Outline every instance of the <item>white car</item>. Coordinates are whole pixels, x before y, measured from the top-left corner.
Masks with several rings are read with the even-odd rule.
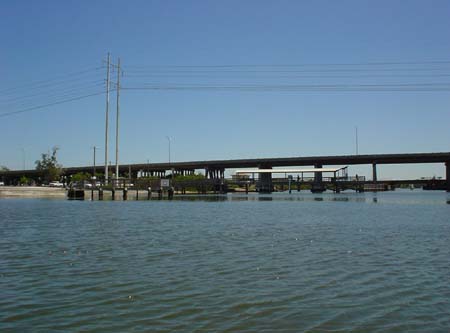
[[[0,181],[0,186],[4,186],[5,185],[3,181]]]
[[[64,187],[64,184],[58,181],[53,181],[49,183],[49,187]]]

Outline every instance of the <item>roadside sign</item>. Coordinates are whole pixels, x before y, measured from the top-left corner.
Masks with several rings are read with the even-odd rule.
[[[161,179],[161,185],[160,183],[161,188],[169,188],[170,186],[170,179]]]

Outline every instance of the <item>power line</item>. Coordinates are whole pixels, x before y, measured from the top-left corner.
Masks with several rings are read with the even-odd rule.
[[[339,84],[317,85],[223,85],[219,86],[209,85],[160,85],[152,84],[145,86],[135,87],[125,86],[121,88],[124,90],[201,90],[205,91],[212,90],[227,90],[250,91],[450,91],[450,83],[415,83],[413,84]]]
[[[100,95],[105,93],[103,92],[98,92],[90,94],[81,96],[79,96],[75,97],[46,104],[28,108],[16,111],[4,113],[0,113],[0,117],[5,117],[21,113],[29,112],[32,111],[48,107],[65,103],[78,100],[84,99],[90,97]]]
[[[231,68],[254,67],[302,67],[329,66],[377,66],[400,65],[439,65],[450,64],[450,60],[444,60],[442,61],[416,61],[394,62],[369,62],[347,63],[314,63],[292,64],[232,64],[210,65],[136,65],[129,65],[125,67],[127,68],[195,68]]]
[[[31,87],[38,85],[40,85],[54,81],[58,80],[61,78],[77,76],[87,73],[100,70],[100,69],[104,67],[101,66],[100,67],[96,67],[80,71],[70,73],[61,75],[55,77],[50,79],[40,80],[29,83],[22,85],[8,88],[0,90],[0,93],[7,91],[15,90],[24,88]]]
[[[53,102],[65,99],[68,99],[82,95],[87,95],[94,92],[99,90],[85,89],[80,90],[80,89],[74,91],[47,97],[46,99],[33,100],[25,101],[20,103],[1,106],[0,109],[19,109],[33,107],[37,105],[53,103]]]
[[[49,89],[58,89],[67,85],[78,84],[82,84],[89,83],[95,80],[99,80],[99,77],[87,77],[83,78],[79,78],[69,79],[61,81],[57,81],[52,83],[47,83],[42,85],[26,88],[20,90],[16,89],[16,91],[12,91],[4,93],[0,93],[1,98],[5,99],[6,98],[13,98],[16,96],[21,96],[28,93],[40,93],[41,91],[45,91]]]
[[[450,83],[443,82],[403,83],[388,83],[384,82],[367,84],[351,82],[357,79],[371,79],[384,78],[389,79],[412,78],[450,78],[450,61],[411,61],[409,62],[371,62],[349,63],[285,64],[215,65],[192,65],[130,66],[126,76],[132,79],[128,86],[120,87],[125,91],[141,90],[192,91],[290,92],[376,92],[417,92],[450,91]],[[57,76],[51,79],[35,81],[24,85],[0,90],[4,97],[0,102],[10,107],[12,103],[18,101],[12,107],[22,106],[44,99],[57,99],[49,102],[23,108],[18,110],[0,114],[0,117],[36,110],[51,106],[78,100],[106,93],[104,92],[87,92],[104,84],[103,80],[92,80],[91,74],[105,68],[101,66]],[[313,79],[318,80],[331,79],[333,84],[302,84],[280,83],[270,84],[262,82],[256,83],[231,83],[223,84],[202,82],[192,83],[133,82],[133,78],[151,78],[174,78],[189,79],[200,78],[227,79],[225,80],[248,78],[253,80],[272,79]],[[334,79],[351,79],[349,83],[338,82]]]
[[[180,70],[176,69],[170,70],[136,71],[130,70],[126,73],[135,74],[156,74],[179,73],[197,74],[212,73],[259,73],[329,73],[353,73],[376,72],[424,72],[428,71],[433,72],[437,71],[439,72],[446,71],[450,71],[450,68],[370,68],[368,69],[305,69],[275,70],[270,69],[258,70],[251,69],[239,70],[218,70],[204,69],[195,71],[189,70]]]
[[[147,78],[151,77],[178,78],[215,78],[226,79],[249,78],[255,79],[256,78],[283,79],[304,79],[317,78],[321,79],[324,78],[328,79],[341,78],[417,78],[424,77],[422,78],[439,77],[450,77],[450,74],[374,74],[352,75],[282,75],[274,76],[276,75],[238,76],[230,76],[218,77],[217,75],[205,74],[197,74],[192,74],[127,74],[126,77],[131,78]],[[226,72],[223,74],[227,74]]]
[[[65,87],[56,88],[56,90],[47,91],[30,94],[27,95],[17,96],[1,100],[0,98],[0,104],[22,100],[29,100],[35,98],[52,97],[59,94],[63,94],[80,90],[85,90],[89,88],[101,86],[103,85],[102,80],[96,80],[98,81],[93,81],[80,83],[76,85],[73,85]]]

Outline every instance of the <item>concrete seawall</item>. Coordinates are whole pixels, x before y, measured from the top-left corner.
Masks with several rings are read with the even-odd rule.
[[[63,198],[63,199],[67,197],[66,190],[61,188],[44,187],[26,186],[0,186],[0,198]]]

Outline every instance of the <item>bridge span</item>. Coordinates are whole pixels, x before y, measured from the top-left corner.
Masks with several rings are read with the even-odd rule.
[[[164,177],[169,174],[182,175],[192,174],[197,170],[203,170],[206,177],[210,179],[224,179],[226,169],[240,169],[247,168],[270,169],[276,167],[288,167],[311,166],[318,169],[323,168],[323,166],[372,165],[372,176],[373,182],[378,182],[377,165],[390,164],[415,164],[442,163],[445,167],[445,177],[446,189],[450,192],[450,152],[437,152],[433,153],[384,154],[351,155],[296,157],[264,158],[223,160],[213,160],[182,162],[162,163],[151,163],[125,164],[120,166],[119,171],[120,175],[127,173],[129,177],[136,178],[139,174],[145,176],[155,176]],[[41,178],[41,172],[36,170],[13,170],[11,171],[0,171],[0,179],[7,183],[15,183],[23,176],[33,179]],[[80,172],[93,173],[93,165],[89,166],[67,167],[62,169],[62,173],[66,177]],[[271,173],[261,173],[260,177],[263,185],[263,190],[270,191],[272,187]],[[315,177],[319,191],[322,177],[322,172],[316,172]],[[104,166],[97,164],[97,171],[104,170]]]

